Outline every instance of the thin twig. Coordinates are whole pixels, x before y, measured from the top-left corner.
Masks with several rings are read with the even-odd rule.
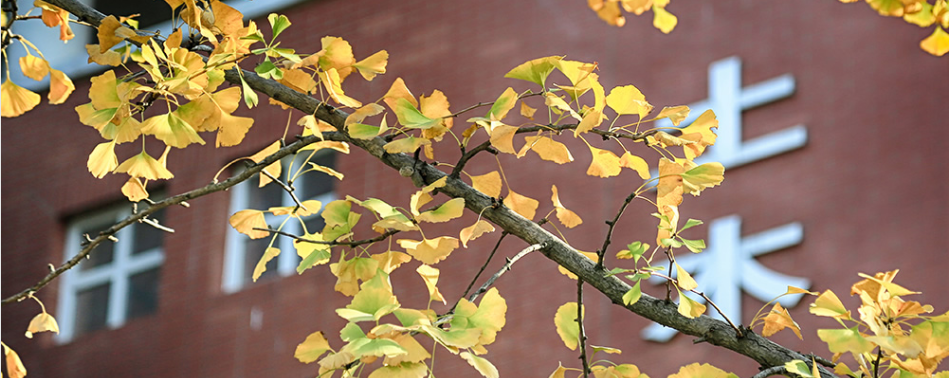
[[[598,129],[591,129],[589,132],[599,135],[605,139],[612,138],[616,138],[629,139],[635,141],[645,141],[648,136],[656,134],[659,130],[649,130],[644,132],[628,134],[612,132]],[[515,134],[540,131],[554,131],[559,132],[567,130],[572,130],[577,128],[580,124],[565,124],[563,125],[546,125],[527,127],[516,129]]]
[[[873,363],[873,378],[879,378],[879,367],[883,352],[881,347],[877,347],[878,351],[876,358]]]
[[[170,233],[174,233],[176,231],[175,230],[166,226],[159,224],[157,220],[149,218],[145,218],[140,221],[157,229]]]
[[[590,370],[586,354],[586,339],[583,320],[583,284],[584,282],[582,278],[577,277],[577,300],[578,304],[577,309],[577,316],[576,320],[578,324],[579,336],[579,342],[580,354],[579,358],[582,362],[583,370],[583,377],[585,378],[589,375]]]
[[[739,338],[743,337],[744,333],[741,328],[734,324],[728,317],[706,294],[695,289],[691,289],[687,290],[695,294],[700,296],[718,312],[733,329],[735,329]],[[669,276],[654,272],[650,274],[667,280],[667,285],[671,285],[673,283],[678,287],[680,287],[677,280],[671,278],[671,272]],[[684,299],[680,299],[680,301]]]
[[[274,182],[275,182],[288,193],[289,193],[292,199],[296,204],[297,207],[302,209],[306,211],[309,211],[302,203],[295,194],[295,190],[275,177],[270,173],[265,170],[263,170],[260,172],[270,178]]]
[[[450,115],[442,117],[443,118],[454,118],[464,113],[475,109],[481,107],[494,104],[494,101],[490,102],[480,102],[474,105],[468,107],[460,111],[454,113]]]
[[[288,237],[303,242],[315,244],[334,245],[339,245],[352,247],[379,242],[401,231],[398,230],[388,230],[382,234],[374,238],[354,241],[350,242],[313,240],[305,238],[282,231],[268,228],[259,228],[255,227],[253,230],[269,232]]]
[[[752,376],[751,378],[766,378],[775,375],[782,375],[792,377],[792,376],[788,371],[783,365],[778,365],[762,370],[758,373]]]
[[[458,178],[460,174],[467,162],[477,154],[483,151],[487,151],[493,154],[497,155],[498,151],[492,148],[491,147],[491,142],[492,141],[488,140],[476,146],[474,149],[466,152],[463,146],[461,148],[462,155],[459,159],[452,171],[449,177]]]
[[[488,265],[493,258],[499,248],[500,244],[509,233],[505,229],[502,233],[494,247],[485,262],[482,266],[478,272],[473,278],[459,299],[452,307],[452,311],[456,308],[461,298],[467,297],[470,291],[480,276],[485,270]]]
[[[615,226],[627,207],[636,196],[637,192],[633,192],[626,198],[613,220],[604,222],[609,226],[602,248],[596,253],[598,254],[597,269],[603,269],[604,267],[603,263],[605,254],[611,242],[611,236]]]
[[[481,294],[487,291],[490,286],[502,275],[506,272],[510,270],[514,263],[531,252],[545,248],[545,244],[534,244],[524,249],[513,257],[507,260],[507,263],[481,286],[477,291],[473,293],[468,297],[468,301],[472,302]]]
[[[822,365],[828,367],[832,368],[836,367],[837,364],[823,357],[817,355],[813,353],[811,353],[804,356],[809,357],[817,362]]]

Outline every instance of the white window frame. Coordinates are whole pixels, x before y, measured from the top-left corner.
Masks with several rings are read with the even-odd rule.
[[[245,271],[246,247],[249,240],[248,236],[240,233],[232,227],[228,227],[225,244],[225,257],[222,281],[222,291],[227,294],[234,293],[252,285],[247,283],[253,272]],[[276,257],[277,263],[277,273],[280,278],[296,274],[296,269],[301,259],[295,251],[292,238],[278,235],[275,240],[273,246],[280,249],[281,253]],[[231,188],[230,207],[229,215],[250,208],[250,194],[252,190],[258,190],[258,177],[253,177]],[[311,198],[299,198],[300,201],[315,200],[319,201],[323,206],[337,199],[335,185],[331,191],[323,193]],[[294,235],[302,235],[303,231],[299,221],[290,218],[281,230]],[[293,206],[297,204],[286,190],[281,190],[281,203],[277,206]],[[265,217],[267,225],[278,225],[287,215],[277,216],[267,213]],[[284,180],[289,162],[293,155],[281,161],[284,169],[280,178]],[[303,185],[305,181],[299,180],[293,184],[299,194],[304,191]],[[324,175],[326,180],[337,180],[320,172],[309,172],[305,174]],[[298,161],[310,153],[306,152],[296,156]],[[321,210],[307,218],[320,216]],[[314,158],[322,153],[331,153],[333,152],[317,152]],[[294,171],[300,166],[295,163],[293,167]],[[274,182],[267,185],[279,185]],[[312,233],[320,230],[308,230]]]
[[[67,343],[76,336],[77,296],[83,290],[107,283],[110,284],[106,325],[107,330],[121,327],[127,320],[128,295],[130,278],[136,274],[162,266],[164,259],[163,245],[132,255],[137,227],[126,227],[116,233],[117,242],[113,245],[113,260],[109,263],[82,271],[80,265],[68,270],[59,278],[59,289],[57,317],[61,331],[54,339],[59,343]],[[64,254],[64,261],[71,259],[83,248],[82,243],[84,239],[82,231],[90,226],[110,222],[117,223],[130,214],[129,205],[111,207],[88,215],[84,215],[69,223],[67,227]]]
[[[70,41],[64,44],[59,38],[59,27],[50,28],[45,26],[40,20],[27,20],[14,23],[15,32],[22,35],[37,46],[43,53],[49,62],[52,68],[63,71],[68,77],[73,78],[89,75],[104,71],[110,67],[102,66],[88,63],[88,55],[85,48],[85,41],[95,35],[94,29],[76,24],[71,24],[75,37]],[[246,20],[258,18],[280,9],[286,8],[304,0],[240,0],[227,3],[232,7],[241,12]],[[11,69],[11,77],[19,85],[32,90],[45,90],[49,85],[49,77],[40,82],[25,77],[19,69]],[[11,64],[25,54],[19,43],[15,40],[7,50]],[[173,25],[171,21],[166,21],[146,28],[150,31],[160,31],[165,36],[173,30]],[[16,0],[21,15],[33,7],[33,0]],[[35,9],[30,15],[39,14]],[[81,0],[84,4],[89,1]]]

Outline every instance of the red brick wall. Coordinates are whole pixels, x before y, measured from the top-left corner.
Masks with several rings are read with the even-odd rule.
[[[744,63],[742,80],[749,85],[787,72],[796,76],[797,90],[793,97],[744,113],[745,139],[797,124],[806,124],[810,139],[802,149],[726,172],[725,184],[697,198],[686,198],[683,216],[708,220],[731,214],[742,216],[744,235],[797,221],[805,226],[803,244],[758,260],[776,271],[811,278],[814,289],[832,289],[843,296],[858,274],[899,268],[903,285],[926,292],[919,298],[946,312],[949,297],[943,289],[947,217],[947,181],[941,170],[948,159],[945,90],[949,84],[946,62],[919,51],[917,43],[927,32],[895,19],[881,18],[864,5],[846,5],[833,1],[801,3],[728,0],[697,3],[674,2],[669,9],[679,16],[679,27],[668,36],[652,28],[649,16],[629,18],[625,29],[608,28],[580,2],[480,1],[330,1],[308,2],[286,11],[294,25],[282,35],[283,44],[307,53],[319,50],[319,37],[334,34],[350,41],[358,58],[386,48],[390,54],[388,73],[370,82],[348,81],[347,93],[367,101],[378,98],[401,76],[416,96],[438,89],[446,93],[455,111],[480,101],[492,101],[509,85],[522,92],[530,84],[501,77],[511,68],[527,60],[550,55],[598,62],[604,86],[636,84],[656,106],[690,103],[707,97],[707,65],[728,56],[739,56]],[[168,210],[166,223],[178,231],[166,238],[159,313],[131,321],[118,330],[96,332],[59,347],[46,335],[24,341],[21,333],[38,308],[28,303],[4,306],[3,340],[20,352],[32,377],[157,376],[249,377],[317,375],[315,367],[301,364],[292,357],[295,346],[311,332],[323,329],[338,347],[337,331],[344,323],[331,311],[348,301],[331,290],[335,280],[325,269],[312,269],[301,276],[275,280],[229,295],[220,292],[229,194],[220,193]],[[99,138],[94,130],[78,123],[72,107],[86,102],[87,83],[77,83],[77,92],[64,106],[41,105],[25,117],[3,120],[2,134],[4,269],[4,298],[44,276],[47,264],[62,260],[64,225],[68,217],[120,200],[121,176],[97,180],[85,171],[84,162]],[[575,284],[556,273],[556,265],[536,254],[522,260],[496,284],[509,305],[507,324],[487,356],[505,376],[547,376],[558,364],[578,367],[577,355],[563,347],[551,324],[555,309],[564,302],[575,300]],[[538,217],[550,210],[549,187],[557,184],[563,203],[584,218],[584,226],[564,233],[576,248],[593,252],[600,245],[606,228],[601,221],[612,217],[624,197],[642,181],[630,173],[610,181],[584,175],[590,157],[581,144],[567,140],[577,161],[567,165],[501,156],[508,179],[515,191],[541,200]],[[680,335],[667,345],[640,341],[639,332],[648,323],[588,291],[587,323],[591,344],[620,347],[625,353],[610,360],[637,364],[650,376],[665,376],[687,363],[704,360],[746,376],[756,371],[753,361]],[[194,147],[172,153],[168,164],[177,177],[164,187],[171,194],[206,185],[219,167],[236,157],[251,154],[281,135],[288,114],[270,107],[240,112],[258,119],[243,145],[235,148]],[[414,187],[369,157],[357,152],[338,161],[345,178],[338,191],[361,198],[376,197],[405,206]],[[440,288],[448,299],[459,296],[497,239],[495,232],[437,266],[444,272]],[[616,231],[612,252],[634,240],[652,241],[655,227],[649,204],[634,201]],[[790,313],[806,328],[804,344],[786,333],[774,337],[794,349],[828,355],[813,330],[833,323],[812,320],[803,302]],[[393,275],[405,285],[397,294],[405,307],[424,307],[425,298],[408,294],[423,287],[410,266]],[[476,371],[442,350],[435,355],[438,375],[476,376]],[[487,154],[468,166],[477,175],[496,168]],[[499,256],[511,256],[525,246],[511,237],[503,243]],[[55,315],[55,282],[39,294]],[[743,302],[746,322],[762,304],[746,296]],[[262,329],[253,331],[248,325],[253,310],[263,312]],[[440,150],[438,160],[452,163],[458,154],[450,148]],[[445,235],[455,231],[443,226],[425,234]],[[496,258],[487,271],[494,272],[504,261]],[[149,150],[156,156],[159,145],[150,139]],[[646,289],[653,295],[663,295],[659,287]],[[475,220],[469,213],[460,225]]]

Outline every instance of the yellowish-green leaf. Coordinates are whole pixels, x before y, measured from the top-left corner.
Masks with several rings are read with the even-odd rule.
[[[504,77],[523,80],[535,83],[539,85],[543,88],[547,77],[555,68],[558,62],[564,58],[557,56],[550,56],[536,59],[526,62],[516,67],[507,73]]]
[[[577,322],[578,312],[578,307],[576,302],[568,302],[558,308],[554,320],[557,332],[566,347],[572,350],[576,350],[579,344],[579,327]],[[584,313],[585,308],[579,310]]]
[[[683,185],[685,192],[698,196],[702,190],[720,185],[724,178],[723,174],[724,168],[721,163],[716,162],[706,163],[690,169],[680,174],[683,181]]]
[[[623,295],[622,298],[624,305],[628,306],[636,303],[640,299],[642,294],[640,285],[641,281],[637,281],[634,286]]]
[[[417,363],[409,362],[392,365],[385,365],[378,368],[368,375],[368,378],[424,378],[429,372],[427,365],[420,362]]]
[[[819,329],[817,332],[819,338],[827,344],[830,351],[836,353],[845,353],[849,352],[855,355],[871,352],[874,348],[874,344],[866,340],[860,333],[856,326],[852,328],[838,329]]]
[[[814,378],[810,368],[807,363],[802,360],[796,359],[785,363],[784,366],[789,372],[796,374],[804,378]]]
[[[308,269],[318,265],[322,265],[328,263],[331,257],[331,246],[327,244],[317,243],[311,243],[301,240],[294,240],[293,245],[297,254],[301,259],[297,269],[298,274],[301,274]],[[322,240],[322,235],[318,233],[312,234],[308,233],[303,236],[304,239],[318,241]]]
[[[506,117],[507,113],[514,107],[518,99],[517,93],[510,87],[508,87],[493,104],[486,117],[490,119],[499,121]]]
[[[819,296],[809,307],[809,312],[817,316],[834,317],[846,320],[850,319],[850,311],[847,310],[835,294],[831,291],[827,290]]]
[[[620,158],[615,155],[612,151],[600,149],[590,146],[589,146],[592,156],[592,161],[586,173],[591,176],[606,178],[619,175],[622,168]]]
[[[679,304],[677,309],[680,314],[690,319],[695,318],[703,314],[706,310],[706,306],[696,301],[685,295],[677,288],[677,291],[679,291]]]
[[[406,333],[399,333],[391,338],[394,342],[398,343],[401,347],[407,351],[407,355],[389,356],[385,357],[384,365],[390,366],[394,365],[398,365],[406,362],[411,363],[418,363],[430,358],[431,358],[431,354],[410,334]]]
[[[463,215],[464,207],[465,202],[463,198],[454,198],[439,206],[438,208],[423,212],[416,216],[416,220],[421,222],[438,223],[446,222],[459,217]]]
[[[153,135],[167,145],[179,148],[184,148],[193,143],[205,144],[202,138],[196,133],[195,129],[172,112],[151,117],[144,121],[141,126],[142,132],[147,135]]]
[[[332,350],[327,340],[321,331],[310,334],[302,343],[300,343],[296,348],[294,355],[299,361],[307,364],[315,361],[328,351]]]
[[[486,359],[467,352],[461,352],[460,357],[466,361],[479,372],[483,376],[487,378],[499,378],[499,373],[496,367],[491,362]]]
[[[438,125],[440,120],[427,117],[408,100],[404,98],[395,98],[390,104],[390,106],[397,116],[399,123],[408,128],[419,129],[428,129]]]

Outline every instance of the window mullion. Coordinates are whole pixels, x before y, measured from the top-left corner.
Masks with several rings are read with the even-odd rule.
[[[135,238],[136,227],[132,226],[122,230],[127,233],[121,237],[115,246],[115,256],[114,260],[109,268],[111,271],[111,287],[109,295],[109,305],[107,319],[107,323],[110,328],[116,328],[124,323],[126,315],[128,303],[128,283],[131,254]]]

